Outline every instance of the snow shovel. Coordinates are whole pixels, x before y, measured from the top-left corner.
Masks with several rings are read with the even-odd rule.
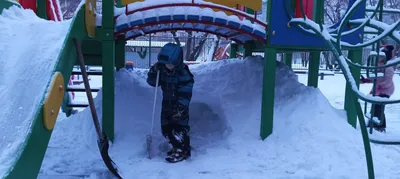
[[[152,140],[153,128],[155,116],[155,111],[157,96],[157,92],[158,88],[159,80],[160,71],[158,70],[157,69],[157,74],[155,90],[153,106],[152,119],[151,130],[150,135],[149,133],[146,137],[147,150],[148,154],[148,158],[151,159],[151,152]]]
[[[118,170],[116,165],[112,160],[109,155],[108,152],[109,147],[108,138],[105,133],[101,130],[98,117],[96,112],[90,86],[89,84],[88,75],[87,75],[83,57],[80,41],[79,40],[74,38],[74,42],[77,55],[81,70],[88,101],[92,116],[93,121],[95,126],[98,137],[98,141],[97,141],[101,156],[104,162],[107,167],[114,175],[120,179],[122,179],[122,177],[118,174]]]

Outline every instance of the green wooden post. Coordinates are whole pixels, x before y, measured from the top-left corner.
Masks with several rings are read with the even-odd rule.
[[[253,15],[255,14],[255,10],[251,9],[252,8],[245,7],[246,14],[247,13]],[[253,23],[254,23],[252,20],[248,19],[249,20]],[[247,18],[246,17],[246,19],[247,19]]]
[[[126,42],[124,38],[118,37],[118,38],[115,43],[115,62],[116,70],[118,70],[119,72],[120,69],[125,67],[125,46]]]
[[[229,58],[237,58],[237,55],[236,55],[238,51],[238,44],[234,43],[231,43],[230,46],[230,54]]]
[[[354,106],[353,98],[354,93],[351,89],[351,86],[346,83],[345,100],[344,107],[347,113],[347,119],[349,124],[355,128],[356,128],[357,124],[357,115],[356,106]],[[348,56],[354,63],[358,63],[361,64],[362,60],[362,51],[361,49],[359,50],[350,50]],[[359,88],[360,81],[361,69],[359,68],[351,68],[350,66],[350,70],[354,79],[355,79],[357,87]]]
[[[311,50],[309,59],[308,80],[308,86],[318,87],[318,76],[320,60],[320,51],[312,51]],[[315,1],[314,5],[313,20],[317,23],[323,23],[324,17],[324,1]]]
[[[243,54],[244,58],[247,57],[252,56],[253,51],[255,47],[255,44],[252,42],[246,42],[244,46],[244,52]]]
[[[112,142],[114,138],[114,120],[115,108],[114,77],[115,53],[114,27],[114,1],[102,1],[102,14],[103,12],[102,21],[102,68],[103,72],[102,79],[102,128],[105,133]]]
[[[120,8],[123,7],[124,7],[124,4],[123,6],[121,0],[117,0],[116,3],[116,7]]]
[[[318,87],[318,76],[320,60],[320,52],[318,51],[312,51],[314,52],[310,52],[309,62],[308,76],[308,86],[312,86],[316,88]]]
[[[323,23],[324,21],[324,1],[315,1],[314,5],[313,20],[317,23]]]
[[[275,88],[276,63],[277,51],[275,48],[271,48],[267,47],[265,51],[264,60],[263,86],[262,95],[262,99],[261,120],[260,135],[262,139],[263,140],[269,136],[273,131],[274,102]]]
[[[48,19],[46,11],[46,0],[37,0],[37,16],[39,17],[47,20]]]
[[[291,53],[284,53],[284,62],[288,67],[292,68],[292,62],[293,54]]]
[[[244,51],[242,51],[243,53],[243,57],[245,58],[251,56],[252,56],[252,52],[253,52],[255,48],[255,44],[252,42],[246,42],[243,47]],[[245,7],[245,11],[246,13],[254,15],[255,13],[256,12],[252,9],[247,7]],[[246,19],[251,21],[253,24],[253,21],[249,19],[246,18]]]
[[[149,70],[151,68],[152,64],[151,64],[152,50],[152,37],[150,33],[149,36],[149,52],[148,50],[149,58]]]

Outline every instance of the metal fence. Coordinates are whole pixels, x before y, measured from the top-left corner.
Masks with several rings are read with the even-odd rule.
[[[204,61],[209,58],[215,45],[216,40],[216,36],[212,35],[205,37],[203,33],[193,33],[191,37],[187,32],[176,32],[175,36],[171,32],[167,33],[159,33],[140,37],[134,40],[127,41],[125,59],[134,63],[134,68],[148,68],[157,61],[157,56],[161,48],[167,43],[176,43],[178,39],[184,51],[184,60],[192,51],[199,44],[201,40],[205,41],[200,50],[197,60]],[[292,68],[295,70],[304,70],[308,69],[309,61],[309,52],[295,52],[292,56]],[[326,51],[321,53],[320,65],[319,66],[321,70],[341,70],[334,58],[332,52]],[[371,48],[364,48],[362,55],[362,64],[366,66],[368,56],[371,52]],[[229,44],[230,41],[225,39],[220,39],[219,43],[219,47],[223,47]],[[283,57],[283,54],[277,54],[277,60],[281,61]],[[253,53],[253,55],[257,55],[264,56],[264,53]],[[348,51],[343,51],[343,55],[347,55]]]
[[[195,48],[203,38],[205,42],[200,49],[198,60],[205,60],[209,51],[212,47],[212,43],[215,39],[211,37],[197,37],[200,35],[196,34],[190,37],[187,33],[178,34],[177,32],[177,37],[175,37],[170,33],[158,33],[156,34],[148,35],[140,37],[134,40],[127,41],[125,48],[126,52],[125,56],[125,60],[133,62],[135,68],[148,68],[157,61],[157,56],[163,46],[168,43],[177,43],[177,39],[183,48],[184,52],[184,59],[188,53],[192,52],[194,48]],[[186,44],[189,42],[190,44]],[[191,38],[191,40],[188,39]]]

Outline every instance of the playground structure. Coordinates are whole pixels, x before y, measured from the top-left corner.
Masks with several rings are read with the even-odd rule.
[[[63,19],[62,12],[61,14],[61,9],[60,5],[57,0],[52,0],[40,1],[34,0],[16,0],[22,7],[26,9],[30,9],[34,11],[39,17],[50,20],[57,21],[62,21]]]
[[[243,49],[244,57],[251,56],[252,52],[265,52],[265,58],[260,136],[263,140],[273,133],[275,74],[277,53],[285,53],[285,64],[291,64],[291,53],[298,51],[310,51],[308,85],[317,87],[320,55],[320,51],[332,51],[339,63],[347,82],[346,88],[345,107],[349,124],[356,128],[357,116],[360,124],[366,154],[369,178],[374,178],[374,173],[371,150],[363,113],[359,99],[369,103],[391,104],[400,102],[400,100],[391,100],[375,97],[371,98],[366,96],[358,91],[360,73],[361,69],[375,70],[399,64],[400,60],[381,67],[360,65],[361,59],[361,48],[374,44],[378,44],[381,39],[388,36],[400,44],[400,35],[393,32],[400,25],[399,21],[394,24],[383,26],[384,23],[372,19],[378,14],[380,21],[384,12],[382,0],[380,0],[372,16],[365,18],[366,8],[365,1],[350,0],[349,10],[341,21],[327,29],[322,26],[323,20],[323,1],[304,0],[268,0],[267,23],[257,20],[255,13],[261,9],[261,1],[222,0],[190,1],[177,1],[173,3],[166,1],[142,0],[102,1],[102,12],[100,22],[96,22],[96,0],[86,0],[85,4],[78,10],[71,24],[69,32],[64,41],[63,49],[59,56],[53,79],[49,84],[51,95],[43,96],[43,105],[36,110],[36,117],[31,128],[31,133],[27,136],[19,154],[5,177],[10,178],[37,177],[48,144],[57,115],[49,115],[49,110],[53,113],[58,113],[60,106],[67,116],[71,115],[73,106],[64,93],[69,90],[54,90],[63,85],[67,86],[68,81],[62,80],[71,77],[73,67],[78,64],[77,59],[77,52],[74,39],[79,39],[85,65],[102,66],[102,72],[95,75],[102,75],[102,129],[109,140],[114,141],[114,71],[125,67],[125,42],[143,35],[152,33],[177,30],[206,32],[227,38],[235,42],[231,44],[230,51],[231,57],[235,57],[239,49]],[[363,27],[375,28],[380,35],[367,42],[363,42],[364,32]],[[44,14],[47,0],[37,0],[36,5],[38,16],[47,19],[52,18]],[[4,8],[17,4],[11,2],[0,4],[0,12]],[[343,56],[343,49],[350,51],[348,57]],[[23,8],[33,8],[28,6],[20,1]],[[184,7],[189,10],[180,10],[176,7]]]

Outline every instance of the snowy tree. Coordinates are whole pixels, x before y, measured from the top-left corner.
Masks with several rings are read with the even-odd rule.
[[[71,19],[73,17],[76,10],[81,1],[82,0],[59,0],[61,7],[61,9],[63,16],[64,19]]]
[[[326,25],[330,25],[339,22],[344,15],[348,6],[349,2],[349,0],[325,0],[324,3],[324,20]]]

